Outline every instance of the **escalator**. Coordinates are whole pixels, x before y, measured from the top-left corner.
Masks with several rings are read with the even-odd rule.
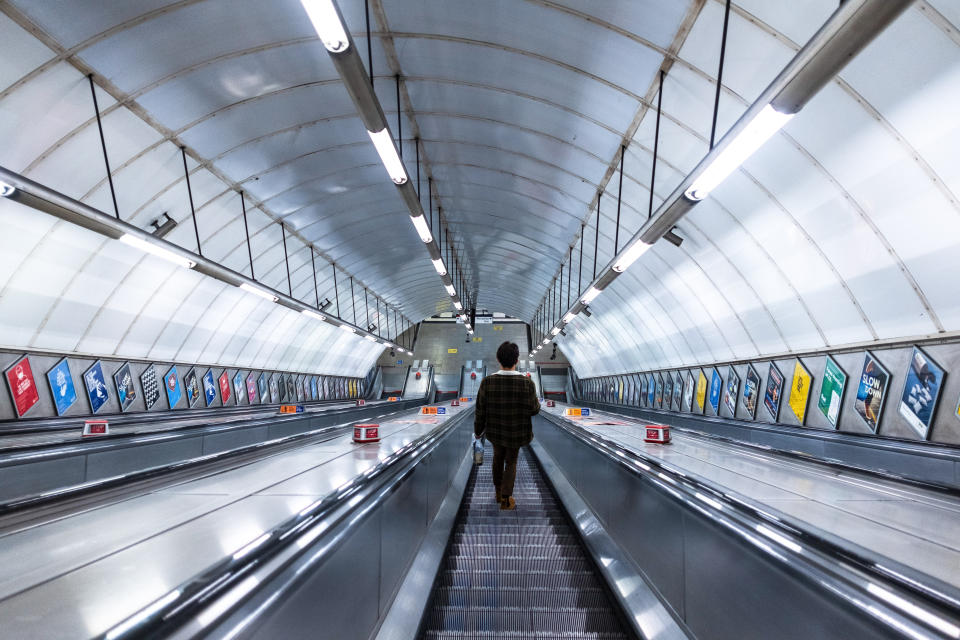
[[[492,450],[488,444],[483,465],[473,468],[447,552],[435,583],[431,601],[420,628],[422,640],[462,640],[479,637],[533,638],[560,637],[573,640],[592,638],[611,640],[633,637],[566,516],[527,448],[520,451],[514,494],[517,504],[516,511],[501,511],[495,501],[491,475]]]

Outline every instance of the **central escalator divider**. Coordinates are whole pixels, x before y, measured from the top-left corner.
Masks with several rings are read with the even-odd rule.
[[[445,559],[435,583],[431,604],[423,621],[421,638],[429,640],[462,640],[480,638],[530,638],[599,639],[610,640],[631,638],[606,588],[539,469],[529,458],[532,454],[525,448],[519,456],[514,494],[517,504],[516,511],[501,511],[495,499],[490,463],[473,468]]]

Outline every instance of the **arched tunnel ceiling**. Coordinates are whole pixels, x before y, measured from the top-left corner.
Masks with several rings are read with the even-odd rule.
[[[195,246],[178,144],[186,145],[204,255],[241,272],[248,271],[238,187],[247,192],[256,276],[281,291],[287,287],[279,218],[296,233],[289,238],[292,293],[304,301],[314,296],[307,241],[414,321],[449,308],[449,300],[355,112],[354,107],[298,1],[221,0],[65,2],[14,0],[0,4],[0,164],[109,213],[113,211],[85,72],[94,72],[121,216],[142,228],[164,210],[181,223],[168,238],[192,250]],[[960,306],[956,301],[960,165],[957,161],[960,13],[950,0],[918,1],[776,136],[681,223],[682,248],[660,243],[595,302],[593,318],[578,318],[562,344],[582,375],[726,359],[902,336],[944,333],[960,329]],[[622,183],[620,246],[647,217],[659,70],[666,70],[654,208],[707,152],[723,11],[720,0],[638,0],[602,3],[568,0],[371,0],[375,86],[392,128],[397,131],[395,74],[403,75],[403,147],[409,174],[415,176],[411,132],[419,131],[425,163],[478,295],[477,305],[530,319],[582,228],[589,227],[573,253],[573,283],[592,279],[596,191],[602,184],[598,264],[611,259],[621,177],[616,169],[621,143],[628,141]],[[141,288],[135,261],[105,259],[112,250],[61,224],[16,239],[0,300],[21,319],[7,323],[24,336],[20,346],[79,345],[117,304],[125,306],[112,333],[127,336],[148,304],[127,290]],[[836,1],[776,2],[734,1],[717,129],[722,135],[836,7]],[[83,270],[36,295],[18,298],[14,272],[41,265],[43,244],[84,246],[62,271]],[[95,278],[98,259],[112,269],[108,294],[84,300],[89,309],[57,340],[44,335],[59,295],[77,297]],[[365,60],[367,43],[362,0],[342,0],[339,6]],[[204,278],[154,274],[172,290],[204,299]],[[17,205],[0,202],[0,215],[26,227],[41,225]],[[332,294],[332,277],[320,273],[319,298]],[[173,309],[153,315],[159,332]]]

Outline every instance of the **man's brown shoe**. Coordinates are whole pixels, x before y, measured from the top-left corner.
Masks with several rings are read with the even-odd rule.
[[[516,504],[514,499],[511,495],[510,497],[504,498],[500,501],[500,510],[515,510]]]

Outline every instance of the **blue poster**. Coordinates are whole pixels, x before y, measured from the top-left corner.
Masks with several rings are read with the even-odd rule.
[[[714,415],[719,415],[719,405],[722,388],[722,380],[716,368],[714,368],[712,372],[711,382],[709,396],[709,401],[714,411]]]
[[[164,380],[164,385],[170,409],[174,409],[179,402],[182,396],[182,390],[178,373],[176,366],[172,366],[165,375]]]
[[[267,381],[265,373],[261,373],[261,375],[259,376],[257,384],[261,403],[268,403],[267,388]]]
[[[215,401],[217,394],[217,389],[215,380],[211,369],[209,369],[203,377],[203,386],[206,406],[208,407]]]
[[[318,391],[317,376],[312,376],[310,382],[311,396],[314,401],[318,400]]]
[[[234,394],[235,404],[237,405],[241,404],[241,397],[244,391],[244,384],[242,374],[238,370],[233,379]]]
[[[109,392],[105,380],[102,368],[101,362],[97,360],[84,374],[84,380],[90,403],[92,413],[97,413],[107,401],[109,398]]]
[[[72,378],[67,359],[64,358],[46,374],[51,391],[53,395],[56,410],[58,416],[62,415],[73,405],[77,398],[76,390]]]

